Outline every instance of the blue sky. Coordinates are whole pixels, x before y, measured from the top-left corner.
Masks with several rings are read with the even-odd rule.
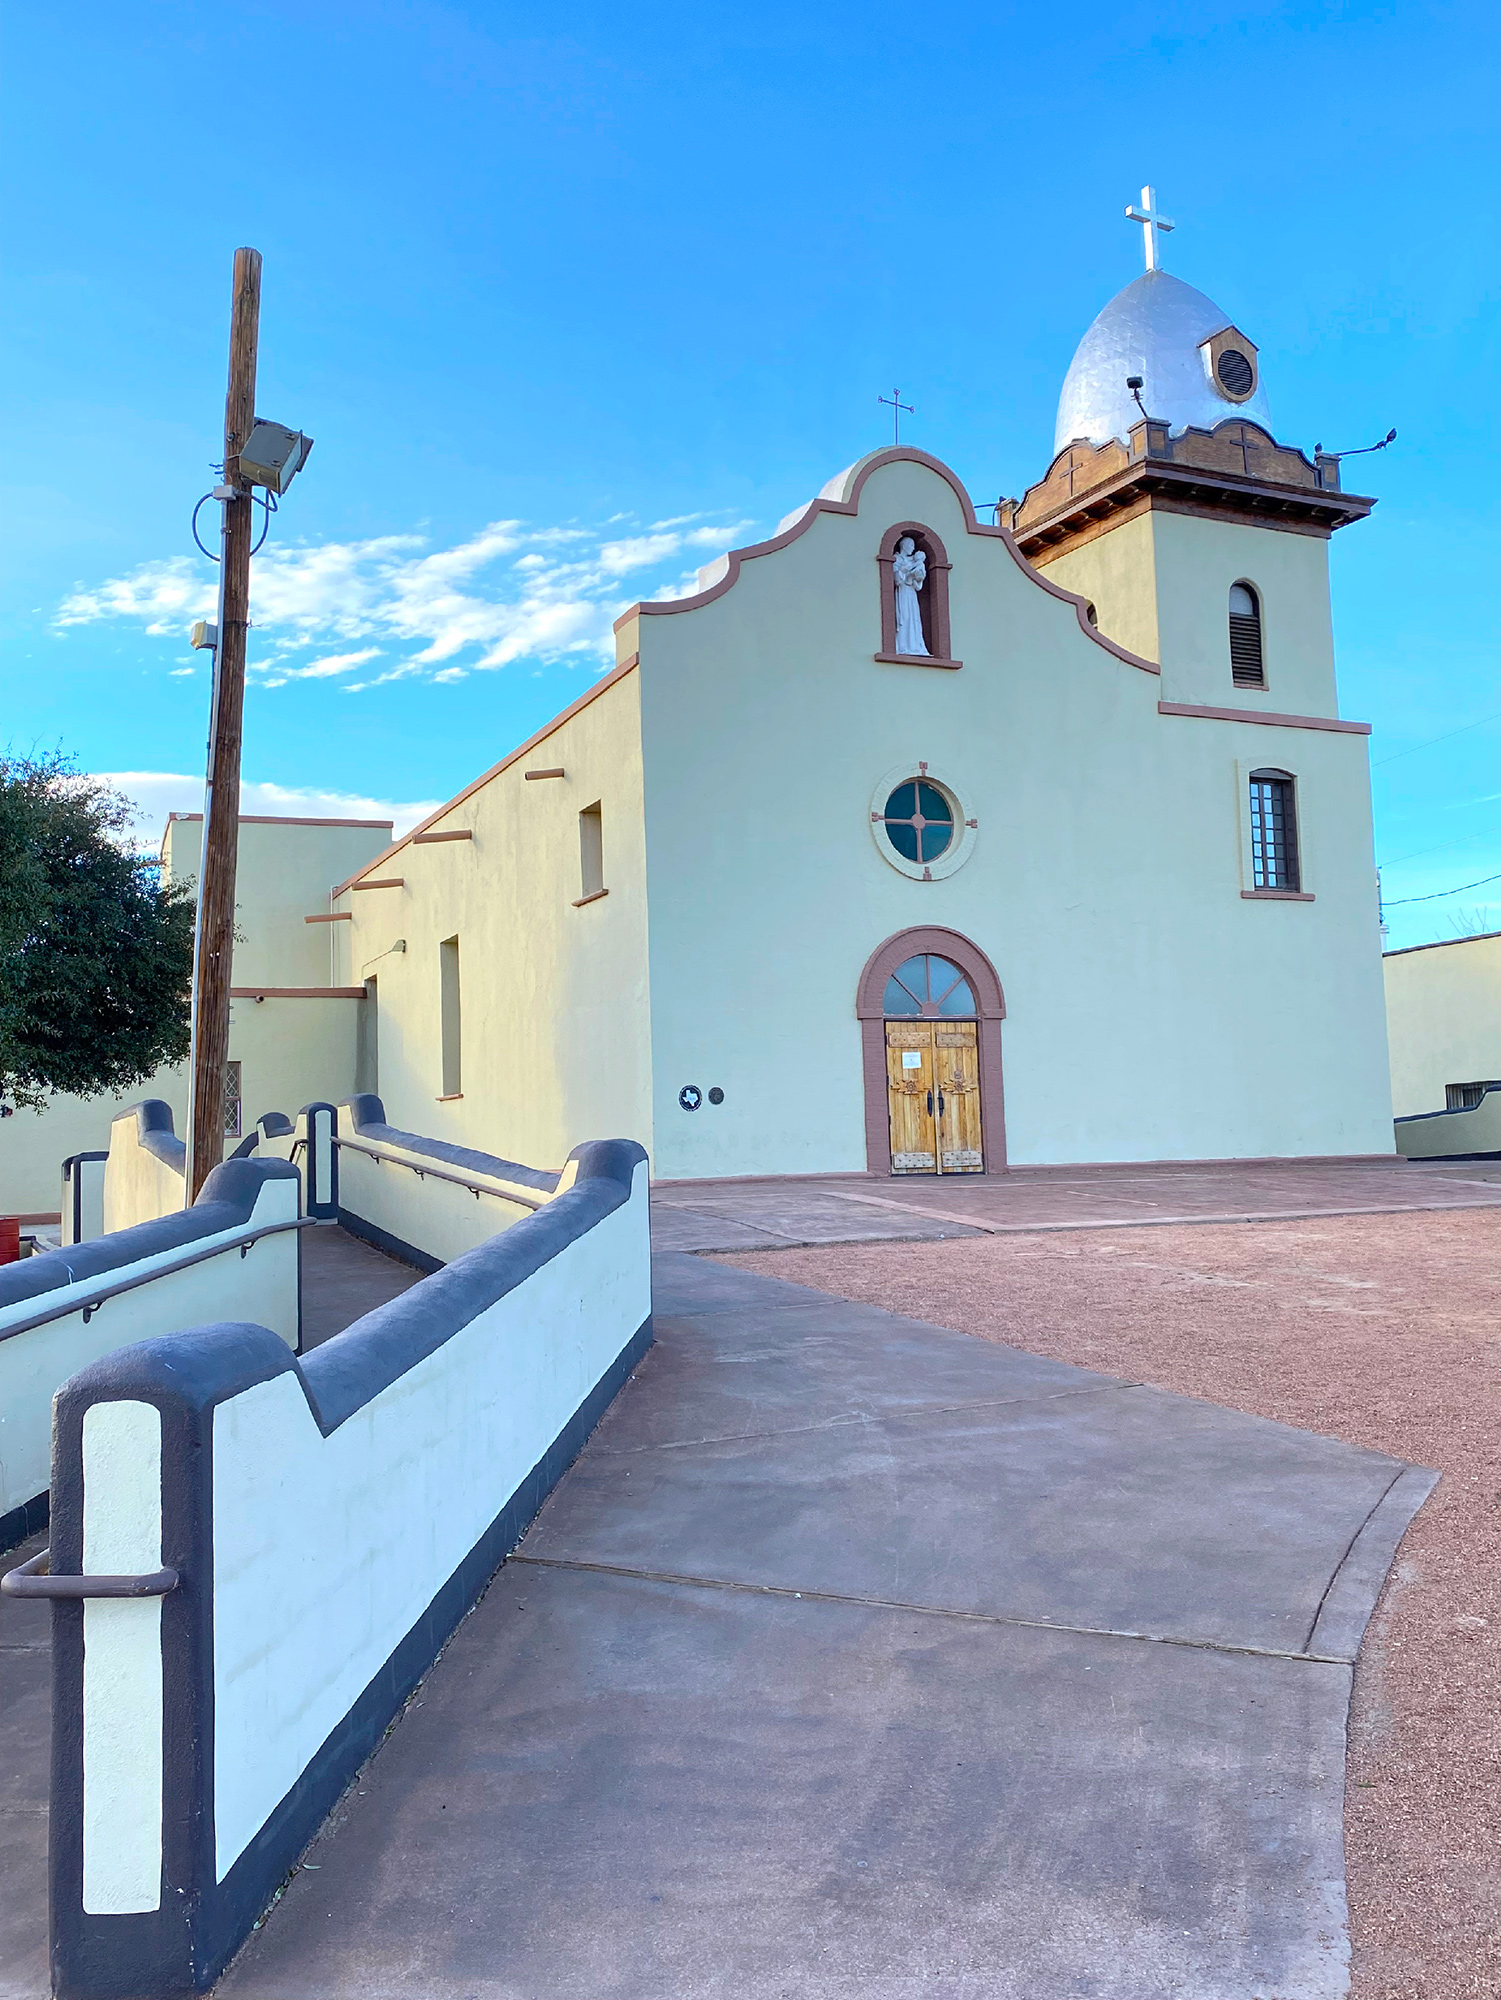
[[[265,254],[259,409],[317,437],[258,571],[245,752],[248,803],[273,810],[332,795],[411,806],[448,795],[582,690],[603,665],[611,615],[632,598],[674,588],[729,541],[753,539],[889,430],[875,397],[897,383],[918,409],[907,435],[954,464],[977,497],[1023,491],[1047,466],[1058,387],[1078,336],[1141,259],[1122,208],[1149,179],[1178,223],[1166,261],[1256,337],[1279,435],[1339,449],[1399,428],[1398,446],[1360,465],[1379,510],[1332,544],[1343,712],[1372,720],[1378,833],[1394,945],[1501,921],[1501,882],[1431,903],[1406,902],[1501,870],[1501,653],[1493,607],[1497,502],[1497,14],[1478,5],[1098,5],[881,10],[842,4],[532,8],[430,5],[12,5],[0,91],[8,170],[1,405],[9,446],[3,611],[7,738],[16,749],[62,742],[90,769],[125,773],[154,817],[201,771],[207,682],[183,635],[212,579],[187,536],[221,428],[230,255],[244,241]]]

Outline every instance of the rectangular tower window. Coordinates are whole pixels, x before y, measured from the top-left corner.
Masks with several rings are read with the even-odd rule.
[[[443,1098],[456,1097],[462,1093],[461,1057],[461,1009],[459,939],[456,935],[440,944],[441,1072]]]
[[[1301,886],[1295,800],[1295,784],[1291,775],[1281,771],[1263,770],[1250,773],[1250,801],[1253,889],[1298,892]]]
[[[603,864],[602,810],[600,802],[596,802],[579,813],[581,901],[603,894],[605,888]]]
[[[238,1138],[242,1136],[242,1066],[240,1060],[231,1060],[226,1063],[225,1080],[224,1129],[226,1137]]]

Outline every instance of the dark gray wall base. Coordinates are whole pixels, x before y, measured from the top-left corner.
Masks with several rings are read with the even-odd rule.
[[[49,1522],[49,1494],[45,1492],[0,1516],[0,1553],[6,1552],[47,1527]]]
[[[341,1207],[336,1213],[339,1226],[389,1256],[428,1275],[445,1267],[442,1261],[394,1236],[372,1223]]]

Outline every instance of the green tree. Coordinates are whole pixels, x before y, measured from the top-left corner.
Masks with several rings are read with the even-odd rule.
[[[123,795],[83,775],[61,754],[34,759],[0,756],[0,1095],[13,1103],[40,1108],[51,1090],[87,1096],[126,1091],[188,1053],[194,910],[189,890],[161,885],[155,863],[126,844],[132,808]]]

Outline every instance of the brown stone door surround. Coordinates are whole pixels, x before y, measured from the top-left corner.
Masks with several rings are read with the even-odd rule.
[[[961,934],[943,927],[925,926],[898,932],[881,944],[867,961],[857,988],[856,1012],[861,1024],[868,1171],[885,1177],[892,1173],[890,1102],[884,999],[889,976],[908,959],[920,954],[934,954],[952,961],[964,973],[975,999],[985,1173],[1004,1172],[1006,1163],[1000,1027],[1005,1013],[1004,995],[997,975],[986,954]]]

